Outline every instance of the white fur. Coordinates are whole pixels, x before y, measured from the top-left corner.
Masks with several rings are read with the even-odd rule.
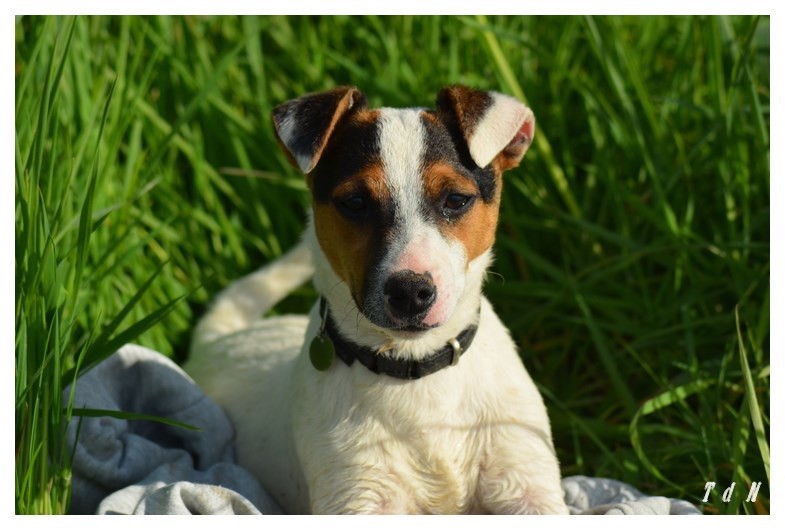
[[[513,138],[527,120],[533,120],[533,114],[531,110],[516,99],[503,94],[490,92],[493,102],[476,127],[468,141],[470,153],[474,161],[481,167],[486,167]]]
[[[295,134],[297,124],[292,112],[288,112],[277,124],[277,130],[280,140],[287,146],[292,144]],[[308,174],[315,166],[316,162],[313,156],[310,156],[296,153],[290,150],[300,169],[304,174]]]
[[[398,213],[398,220],[404,225],[409,222],[415,222],[419,218],[422,193],[421,163],[425,149],[425,131],[421,119],[421,111],[414,109],[398,109],[382,108],[379,119],[381,156],[385,177],[385,181],[390,191]]]

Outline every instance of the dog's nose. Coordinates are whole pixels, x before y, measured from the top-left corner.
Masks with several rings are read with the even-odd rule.
[[[392,274],[385,283],[384,291],[386,308],[394,318],[409,320],[423,316],[433,304],[436,298],[436,289],[430,273],[419,274],[409,270],[404,270]]]

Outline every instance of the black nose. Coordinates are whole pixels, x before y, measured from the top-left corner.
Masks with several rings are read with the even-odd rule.
[[[411,321],[423,316],[433,304],[436,298],[436,289],[430,273],[419,274],[409,270],[404,270],[392,274],[385,283],[384,291],[386,307],[392,316],[398,319]]]

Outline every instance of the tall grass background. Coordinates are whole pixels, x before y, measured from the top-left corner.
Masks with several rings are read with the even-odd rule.
[[[16,513],[65,513],[70,495],[69,455],[61,434],[74,413],[63,388],[126,341],[134,341],[183,361],[192,327],[212,295],[235,278],[277,257],[298,240],[309,201],[304,182],[276,147],[269,117],[272,106],[301,94],[345,84],[360,86],[374,106],[431,106],[439,87],[453,82],[506,92],[527,101],[538,117],[537,137],[521,168],[506,174],[494,265],[486,291],[520,346],[522,357],[546,398],[563,475],[584,474],[611,477],[631,483],[648,494],[687,498],[708,513],[769,513],[769,20],[765,17],[24,17],[16,21],[15,291],[16,295]],[[308,286],[284,301],[276,311],[305,311],[316,297]],[[755,503],[744,501],[752,481],[764,483]],[[736,494],[728,504],[720,499],[723,489],[736,481]],[[704,504],[707,480],[719,484]]]

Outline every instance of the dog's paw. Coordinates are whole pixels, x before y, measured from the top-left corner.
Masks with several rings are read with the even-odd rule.
[[[516,514],[547,515],[568,515],[569,511],[563,497],[563,492],[558,492],[543,494],[536,492],[529,494],[517,504],[512,506],[513,510],[507,513]]]
[[[485,506],[489,513],[501,515],[568,515],[569,511],[566,505],[561,492],[555,493],[554,494],[534,491],[518,498],[508,499],[486,499],[484,502]]]
[[[495,469],[495,473],[486,472],[481,478],[478,496],[482,505],[488,513],[513,515],[518,514],[541,514],[564,515],[569,514],[565,501],[558,474],[558,469],[555,464],[544,469],[537,469],[536,465],[525,469],[510,468],[503,470]]]

